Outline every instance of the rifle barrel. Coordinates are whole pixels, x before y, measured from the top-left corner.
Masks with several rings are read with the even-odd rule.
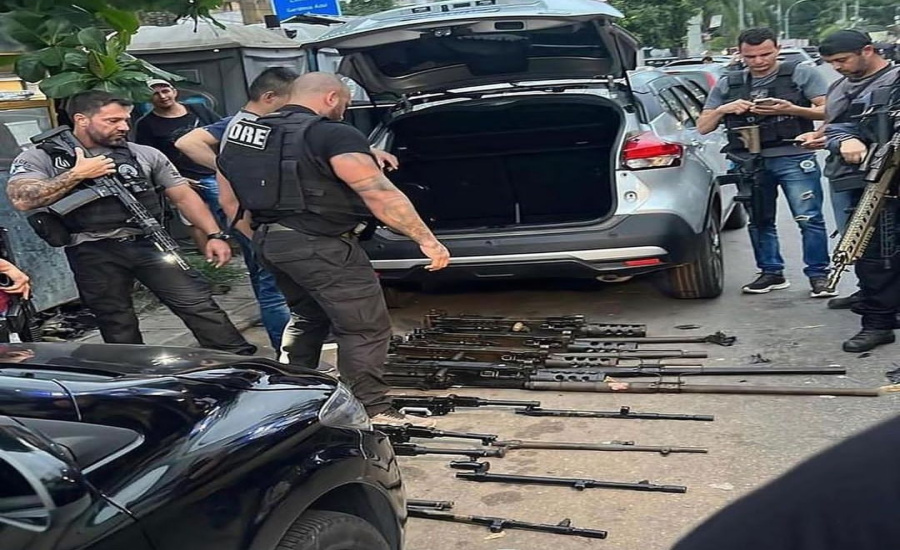
[[[594,488],[630,490],[646,492],[687,493],[687,488],[683,486],[652,484],[645,480],[638,482],[622,482],[588,479],[555,477],[533,476],[483,472],[458,472],[455,477],[469,481],[486,482],[494,482],[516,484],[526,484],[549,485],[570,486],[578,490]]]
[[[511,450],[516,449],[570,450],[574,450],[610,452],[645,452],[658,453],[664,456],[677,453],[686,454],[708,454],[708,448],[697,447],[651,446],[620,442],[592,443],[561,442],[526,441],[522,440],[508,440],[506,441],[494,441],[489,444],[493,446],[506,448]]]
[[[677,414],[663,413],[632,412],[629,407],[623,407],[618,411],[599,411],[555,409],[544,409],[537,407],[516,411],[516,414],[539,417],[565,417],[588,418],[633,419],[660,420],[708,421],[714,421],[714,416],[708,415]]]
[[[525,382],[525,389],[540,391],[565,391],[611,393],[682,393],[715,394],[772,395],[795,395],[877,397],[883,392],[877,388],[834,388],[795,386],[760,386],[685,384],[678,382],[576,382]]]
[[[576,536],[599,539],[605,539],[608,535],[607,531],[572,527],[570,520],[566,519],[556,524],[540,524],[499,517],[461,515],[412,506],[407,508],[409,517],[483,526],[488,527],[492,533],[497,533],[507,529],[525,530],[543,532],[561,535]]]

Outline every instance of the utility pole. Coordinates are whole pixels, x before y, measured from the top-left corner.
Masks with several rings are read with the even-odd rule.
[[[841,11],[841,23],[846,24],[848,20],[848,7],[846,1],[844,1],[841,5],[842,10]]]
[[[744,0],[738,0],[738,30],[741,31],[745,29],[745,7]]]
[[[853,21],[851,27],[854,28],[858,25],[860,21],[860,17],[859,13],[860,9],[860,4],[859,0],[855,0],[854,7],[854,12]]]

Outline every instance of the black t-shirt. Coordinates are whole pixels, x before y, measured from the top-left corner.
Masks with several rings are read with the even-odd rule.
[[[370,146],[367,137],[352,125],[342,121],[325,120],[314,125],[309,129],[306,135],[307,143],[314,155],[330,170],[329,160],[335,156],[350,153],[356,153],[371,154]],[[294,105],[289,105],[280,110],[316,115],[315,112],[305,107]]]
[[[673,550],[896,550],[900,540],[900,466],[900,416],[860,434],[812,458],[766,486],[732,504],[714,516],[674,546]]]
[[[176,167],[183,176],[195,180],[216,175],[215,172],[194,162],[175,147],[175,141],[195,128],[216,122],[221,117],[202,105],[187,105],[187,113],[181,117],[169,118],[157,115],[151,111],[136,123],[136,139],[137,143],[151,146],[163,152]]]

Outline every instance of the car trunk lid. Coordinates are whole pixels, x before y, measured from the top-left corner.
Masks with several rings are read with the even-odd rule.
[[[605,2],[589,0],[470,0],[412,6],[359,18],[329,32],[305,46],[317,52],[336,52],[341,57],[336,70],[364,88],[372,99],[391,98],[506,82],[609,76],[622,79],[636,64],[638,46],[635,38],[611,22],[623,15]]]

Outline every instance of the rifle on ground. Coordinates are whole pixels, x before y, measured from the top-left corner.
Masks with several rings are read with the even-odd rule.
[[[46,208],[60,216],[64,215],[93,201],[108,197],[115,197],[132,216],[129,221],[135,224],[163,255],[166,261],[177,264],[184,270],[190,270],[190,265],[180,256],[178,245],[153,216],[115,176],[103,176],[91,179],[87,188],[71,193]],[[92,156],[87,149],[72,133],[68,126],[62,126],[30,138],[33,143],[51,142],[75,158],[75,148],[82,148],[86,157]]]
[[[646,480],[635,482],[622,482],[577,478],[571,478],[506,474],[474,471],[476,472],[458,472],[455,476],[459,479],[478,482],[492,482],[512,484],[529,484],[567,486],[580,490],[595,488],[629,490],[647,492],[682,493],[687,493],[687,488],[683,486],[653,484]]]
[[[444,312],[435,310],[425,316],[425,328],[451,329],[455,332],[541,333],[555,334],[560,333],[587,336],[644,336],[646,332],[646,325],[624,324],[589,323],[583,315],[572,315],[537,318],[510,318],[495,316],[467,315],[451,316]]]
[[[397,444],[409,442],[413,438],[448,438],[477,440],[483,445],[489,445],[496,441],[498,436],[494,434],[488,434],[448,431],[427,427],[420,427],[412,425],[401,426],[382,424],[384,425],[375,424],[374,429],[383,433],[388,436],[392,443]]]
[[[565,409],[543,409],[539,407],[533,407],[515,411],[518,414],[537,417],[564,417],[587,418],[630,419],[663,420],[704,421],[714,421],[714,415],[698,415],[642,412],[634,412],[627,406],[623,406],[617,411],[569,410]]]
[[[683,336],[679,335],[646,337],[638,337],[575,339],[567,346],[567,351],[593,352],[602,350],[604,346],[614,343],[653,344],[698,343],[706,343],[729,347],[737,341],[737,337],[728,335],[721,331],[719,331],[708,335],[700,336]]]
[[[646,394],[669,393],[719,394],[768,395],[791,395],[878,397],[883,393],[880,388],[833,388],[798,386],[763,386],[688,384],[681,381],[667,382],[553,382],[539,381],[537,382],[527,382],[524,389],[539,391],[565,391],[607,393],[629,393]]]
[[[33,342],[39,340],[40,336],[35,326],[36,310],[30,298],[26,299],[20,295],[7,293],[8,303],[6,312],[0,315],[0,342]],[[4,259],[17,266],[16,257],[9,243],[8,230],[0,227],[0,258]],[[0,287],[8,287],[13,283],[6,275],[0,275]]]
[[[488,449],[479,449],[439,448],[427,447],[409,443],[392,444],[395,454],[399,456],[443,455],[454,456],[466,456],[470,458],[501,458],[505,456],[506,450],[502,448]]]
[[[563,535],[600,539],[606,539],[608,532],[601,530],[577,528],[572,526],[571,520],[567,518],[554,525],[533,523],[507,518],[470,515],[459,515],[439,510],[433,507],[423,507],[408,505],[407,510],[409,517],[467,524],[486,526],[493,533],[498,533],[506,529],[526,530]]]
[[[702,351],[668,350],[620,350],[587,352],[549,353],[544,350],[525,350],[510,348],[414,344],[405,343],[391,345],[391,353],[404,358],[417,359],[484,361],[495,361],[529,363],[541,363],[547,366],[563,366],[595,363],[598,359],[611,358],[638,359],[691,358],[707,358],[709,353]]]
[[[442,416],[454,411],[458,408],[475,408],[491,406],[535,408],[540,407],[541,403],[537,401],[499,400],[468,396],[450,395],[444,396],[388,395],[394,408],[399,409],[413,410],[418,409],[425,410],[432,415]]]
[[[426,508],[436,510],[447,510],[452,509],[454,505],[454,501],[441,501],[418,499],[407,499],[407,507]]]
[[[508,450],[523,449],[548,450],[565,450],[611,452],[641,452],[658,453],[664,456],[671,454],[707,454],[709,449],[701,447],[686,447],[637,445],[630,441],[612,441],[596,443],[561,442],[530,441],[522,440],[494,440],[489,443],[491,446],[504,448]]]

